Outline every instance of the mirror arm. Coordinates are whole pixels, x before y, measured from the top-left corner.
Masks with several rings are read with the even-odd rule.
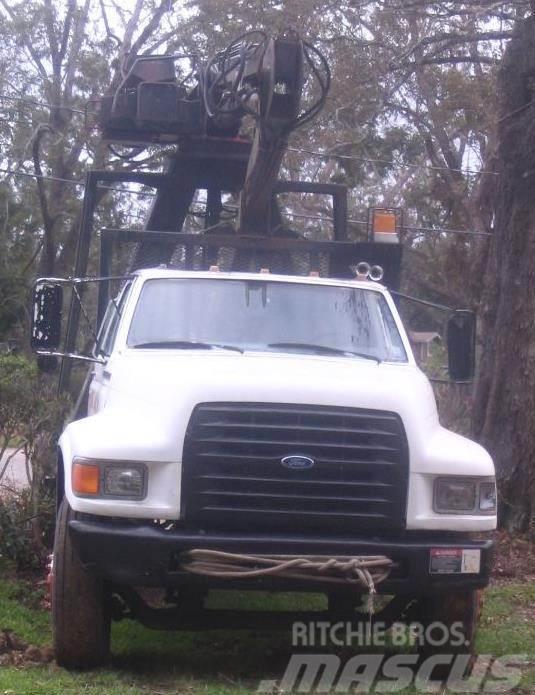
[[[443,311],[448,312],[453,312],[457,310],[455,308],[440,304],[432,302],[408,295],[397,291],[390,290],[390,294],[397,297],[416,303]]]
[[[84,361],[101,364],[106,364],[107,360],[99,357],[94,357],[82,355],[75,353],[70,353],[55,351],[40,350],[36,350],[36,353],[41,355],[66,358],[77,359]]]
[[[66,278],[44,277],[39,278],[35,281],[34,285],[45,284],[63,284],[67,285],[70,284],[95,283],[116,280],[125,280],[132,279],[136,276],[131,274],[129,275],[119,275],[95,277],[72,277]]]

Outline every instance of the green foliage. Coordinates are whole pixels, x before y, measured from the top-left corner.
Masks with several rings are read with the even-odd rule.
[[[46,558],[46,551],[52,547],[55,521],[55,498],[49,491],[44,492],[40,491],[36,505],[33,501],[31,488],[12,494],[4,494],[0,501],[0,557],[13,561],[17,569],[21,571],[42,569]]]
[[[14,435],[23,422],[32,419],[41,405],[39,392],[35,387],[38,375],[36,365],[25,358],[14,354],[0,355],[0,430],[4,437]]]
[[[28,486],[21,490],[4,489],[0,501],[0,554],[14,561],[19,569],[41,567],[45,560],[52,541],[54,513],[54,501],[47,487],[47,477],[52,471],[55,456],[53,441],[64,417],[66,403],[56,398],[53,388],[40,376],[35,364],[21,355],[0,355],[0,466],[0,484],[5,475],[9,461],[14,452],[9,446],[22,453],[27,464]]]
[[[40,375],[34,362],[21,355],[9,354],[0,354],[0,451],[2,455],[14,437],[18,438],[18,446],[25,449],[28,455],[32,455],[39,443],[38,439],[56,430],[60,425],[65,408],[65,403],[55,398],[53,386],[45,381]],[[3,474],[0,470],[0,481]]]

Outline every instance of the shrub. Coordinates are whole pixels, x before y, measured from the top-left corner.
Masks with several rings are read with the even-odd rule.
[[[0,556],[14,562],[18,570],[37,570],[43,567],[48,550],[52,546],[54,529],[55,511],[55,501],[51,495],[44,495],[39,499],[36,510],[30,489],[26,489],[14,494],[5,494],[0,500]]]
[[[50,546],[54,512],[53,496],[47,490],[47,476],[52,473],[55,463],[54,436],[60,428],[66,409],[66,402],[56,397],[54,388],[39,372],[35,363],[20,355],[0,355],[0,460],[4,460],[0,468],[0,486],[5,475],[9,459],[14,452],[22,452],[25,456],[28,485],[24,490],[11,490],[4,487],[0,503],[0,553],[14,561],[20,569],[44,564]]]

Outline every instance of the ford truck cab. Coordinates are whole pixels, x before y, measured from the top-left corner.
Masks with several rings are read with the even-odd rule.
[[[472,648],[479,592],[488,582],[493,544],[487,534],[496,527],[495,473],[491,457],[480,445],[441,426],[430,381],[416,364],[394,300],[385,286],[362,277],[350,280],[253,273],[159,269],[136,271],[107,309],[94,350],[87,416],[69,423],[60,438],[60,503],[54,560],[53,614],[58,661],[70,667],[101,664],[109,654],[110,617],[131,617],[153,627],[213,626],[203,601],[211,588],[322,591],[328,596],[330,611],[353,620],[361,596],[371,591],[394,596],[383,619],[391,621],[405,615],[422,621],[463,622],[466,649]],[[250,558],[251,568],[262,567],[263,558],[387,558],[387,572],[368,587],[349,582],[321,583],[321,578],[248,572],[241,576],[224,565],[191,568],[191,553],[205,552]],[[166,589],[167,608],[150,608],[143,599],[143,586]]]

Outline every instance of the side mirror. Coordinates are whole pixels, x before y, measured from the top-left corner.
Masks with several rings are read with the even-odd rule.
[[[61,284],[39,279],[35,286],[33,298],[31,334],[31,347],[35,350],[55,351],[59,348],[61,340],[63,297],[63,290]]]
[[[454,381],[469,381],[473,379],[475,371],[475,348],[476,326],[476,316],[473,311],[465,310],[455,310],[448,320],[447,327],[448,365],[450,379]]]

